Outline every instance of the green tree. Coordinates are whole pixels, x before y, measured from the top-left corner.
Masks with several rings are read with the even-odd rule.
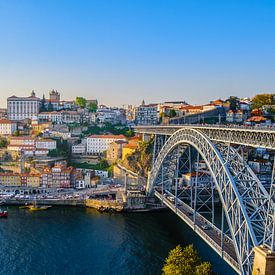
[[[92,102],[88,104],[88,108],[89,112],[91,112],[95,113],[97,111],[97,107],[98,107],[96,103],[94,102]]]
[[[238,108],[239,104],[239,100],[240,101],[238,97],[234,96],[231,96],[225,101],[229,102],[230,105],[230,109],[234,111]]]
[[[52,112],[53,110],[53,103],[52,105],[51,101],[49,101],[48,106],[48,108],[47,108],[49,112]]]
[[[170,109],[172,110],[169,110],[169,115],[167,115],[171,118],[175,117],[177,115],[175,110],[174,109]]]
[[[257,94],[252,100],[252,108],[255,109],[261,108],[265,105],[275,105],[275,94]]]
[[[45,102],[46,102],[45,96],[44,93],[41,101],[40,112],[45,112],[46,110]]]
[[[17,131],[14,131],[13,136],[19,136],[20,134],[19,130],[15,130]]]
[[[208,275],[213,273],[211,264],[208,262],[204,262],[200,264],[201,265],[196,266],[195,270],[195,274],[198,275]]]
[[[0,148],[2,148],[7,146],[7,142],[6,138],[1,138],[0,141]]]
[[[75,103],[82,108],[85,108],[87,103],[87,100],[85,98],[81,97],[76,97]]]
[[[211,265],[207,262],[201,262],[198,252],[194,249],[193,245],[189,245],[183,249],[179,244],[178,246],[170,251],[168,256],[165,261],[165,263],[162,270],[164,275],[198,275],[196,274],[208,275],[212,274],[212,270]]]

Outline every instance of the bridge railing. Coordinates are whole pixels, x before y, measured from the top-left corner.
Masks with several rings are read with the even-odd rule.
[[[235,260],[216,242],[203,230],[195,223],[195,225],[191,218],[186,215],[181,208],[182,207],[176,207],[175,204],[168,200],[168,198],[164,197],[159,191],[155,190],[155,195],[161,200],[172,210],[186,222],[189,226],[209,244],[218,254],[220,254],[223,259],[225,259],[228,264],[238,272],[240,271],[240,267],[239,263]],[[222,234],[222,231],[197,212],[196,211],[196,216],[204,221],[209,226],[214,230],[216,234]],[[177,199],[181,204],[188,212],[189,213],[193,213],[194,215],[194,210],[188,205],[186,204],[182,201],[178,199]],[[225,237],[233,246],[233,240],[229,238],[229,237],[225,235]],[[176,199],[174,195],[168,191],[165,192],[174,197],[174,199]]]
[[[221,124],[175,124],[163,125],[159,124],[157,125],[140,125],[133,127],[136,128],[147,128],[154,127],[159,128],[163,127],[168,128],[175,128],[173,127],[179,128],[183,127],[202,128],[218,128],[233,129],[250,130],[254,130],[275,131],[275,123],[274,125],[260,126],[255,125],[255,126],[245,125],[241,125]]]

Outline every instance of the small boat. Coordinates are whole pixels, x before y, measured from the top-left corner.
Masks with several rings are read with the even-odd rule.
[[[46,210],[52,207],[53,206],[47,205],[37,205],[37,203],[36,198],[33,203],[34,204],[29,205],[25,205],[21,207],[24,208],[26,208],[30,211],[37,211]]]
[[[29,211],[37,211],[46,210],[52,207],[53,206],[39,206],[32,205],[28,206]]]
[[[4,210],[1,210],[0,208],[0,218],[7,218],[8,216],[8,211]]]
[[[26,203],[25,205],[19,206],[19,209],[28,209],[31,205]]]

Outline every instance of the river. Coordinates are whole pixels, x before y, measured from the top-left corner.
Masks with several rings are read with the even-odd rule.
[[[220,274],[235,274],[233,270],[187,226],[174,214],[170,212],[147,213],[101,214],[92,209],[68,207],[54,207],[46,211],[36,212],[31,213],[26,210],[20,210],[16,207],[9,207],[9,218],[0,220],[0,275],[43,274],[60,275],[83,274],[161,274],[161,269],[164,260],[170,250],[178,244],[186,245],[193,243],[203,259],[211,262],[214,267],[214,271]]]

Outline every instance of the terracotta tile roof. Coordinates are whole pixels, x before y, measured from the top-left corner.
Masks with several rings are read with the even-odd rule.
[[[123,147],[125,148],[131,149],[135,149],[139,146],[138,145],[132,144],[128,144]]]
[[[6,119],[0,119],[0,124],[16,124],[16,122]]]
[[[91,135],[87,138],[93,138],[108,139],[125,139],[125,136],[123,135]]]
[[[10,137],[11,140],[33,140],[34,142],[35,138],[28,136],[19,136],[17,137]]]
[[[265,122],[266,120],[267,119],[262,116],[253,116],[248,119],[247,120],[247,121],[252,122]]]
[[[183,106],[178,109],[182,110],[203,110],[203,106]]]

